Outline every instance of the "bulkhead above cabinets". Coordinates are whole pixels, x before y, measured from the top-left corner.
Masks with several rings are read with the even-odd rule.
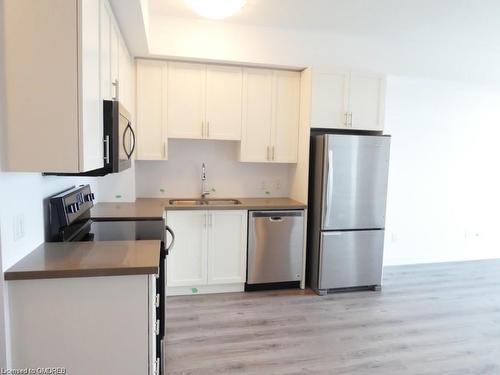
[[[168,139],[228,140],[241,142],[240,161],[297,163],[300,102],[300,72],[294,71],[250,68],[240,66],[140,59],[136,61],[137,73],[137,116],[138,138],[138,160],[168,160]]]

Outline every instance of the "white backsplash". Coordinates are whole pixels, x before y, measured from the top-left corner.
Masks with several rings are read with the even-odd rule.
[[[244,163],[238,161],[239,147],[239,142],[233,141],[215,141],[170,139],[168,147],[169,161],[136,161],[136,191],[137,197],[197,197],[201,194],[201,164],[205,162],[207,171],[206,189],[216,189],[211,193],[211,197],[272,197],[289,196],[289,171],[290,167],[288,164]]]

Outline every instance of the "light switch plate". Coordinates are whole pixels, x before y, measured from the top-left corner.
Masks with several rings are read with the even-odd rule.
[[[17,241],[23,238],[25,234],[25,228],[24,215],[20,214],[13,217],[13,237],[14,241]]]

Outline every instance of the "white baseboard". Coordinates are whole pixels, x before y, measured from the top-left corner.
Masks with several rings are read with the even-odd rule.
[[[166,289],[166,295],[169,296],[192,295],[205,294],[226,293],[233,292],[243,292],[245,283],[238,283],[236,284],[208,285],[196,286],[190,286],[168,287]]]

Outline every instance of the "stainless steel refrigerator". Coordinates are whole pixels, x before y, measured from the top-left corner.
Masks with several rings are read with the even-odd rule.
[[[311,189],[310,196],[311,221],[309,227],[308,266],[309,285],[319,294],[324,294],[329,291],[350,288],[377,288],[381,287],[385,220],[390,144],[390,136],[366,135],[327,134],[312,137]]]

